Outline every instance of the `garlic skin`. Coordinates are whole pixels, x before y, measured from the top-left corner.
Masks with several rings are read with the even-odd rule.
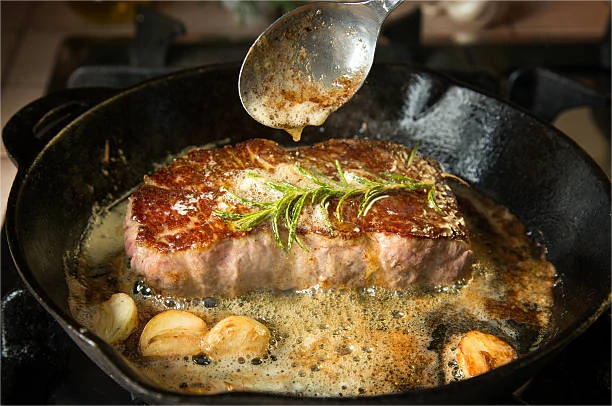
[[[466,333],[460,340],[457,348],[456,357],[457,362],[465,378],[472,377],[481,374],[510,362],[517,358],[517,353],[510,345],[503,340],[493,335],[476,330],[473,330]]]
[[[271,335],[267,327],[261,323],[249,317],[233,315],[225,318],[220,321],[209,331],[204,340],[203,345],[203,350],[211,359],[215,359],[243,357],[247,359],[251,359],[260,357],[264,355],[268,347]]]
[[[117,343],[126,339],[135,331],[138,326],[138,311],[135,303],[131,296],[124,293],[117,293],[112,295],[109,299],[101,303],[99,306],[94,319],[94,332],[107,342],[111,344]]]
[[[463,29],[470,29],[476,31],[484,28],[491,27],[501,22],[507,15],[510,8],[510,3],[503,1],[479,0],[461,0],[441,1],[438,0],[422,2],[421,8],[424,14],[432,17],[446,14],[451,20],[459,25]]]
[[[207,331],[207,325],[205,321],[199,317],[189,312],[180,310],[166,310],[151,318],[144,328],[140,337],[138,349],[143,356],[158,357],[182,355],[192,355],[201,352],[201,343]]]

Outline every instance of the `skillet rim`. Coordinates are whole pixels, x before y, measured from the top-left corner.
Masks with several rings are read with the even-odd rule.
[[[170,82],[213,71],[232,69],[238,71],[239,63],[220,63],[182,70],[147,80],[121,91],[84,112],[59,131],[26,168],[19,167],[10,192],[5,217],[5,230],[10,251],[18,273],[35,299],[49,312],[78,345],[95,363],[115,380],[131,392],[141,395],[148,400],[181,403],[205,399],[231,401],[248,401],[255,402],[260,398],[302,402],[311,401],[318,403],[339,402],[366,403],[373,399],[388,401],[395,400],[410,400],[413,396],[426,398],[448,390],[462,392],[465,386],[476,386],[491,379],[502,378],[508,373],[526,368],[554,355],[586,330],[610,306],[612,293],[601,303],[585,312],[563,331],[554,336],[546,345],[524,355],[517,360],[480,376],[431,388],[409,390],[398,394],[353,398],[328,398],[300,397],[263,392],[234,392],[215,395],[199,395],[184,393],[177,393],[157,387],[135,371],[128,360],[93,333],[80,326],[73,317],[58,306],[38,283],[18,247],[18,240],[16,228],[16,213],[19,202],[19,197],[30,172],[51,144],[61,141],[62,135],[85,120],[91,111],[98,111],[118,99],[160,83]],[[457,87],[478,93],[521,112],[549,130],[557,137],[561,137],[590,167],[590,171],[599,183],[607,185],[607,200],[610,201],[610,179],[583,149],[572,139],[542,119],[518,105],[504,100],[484,90],[476,89],[445,74],[436,70],[402,62],[379,62],[374,65],[399,65],[406,69],[409,74],[424,73],[430,77],[439,78],[450,88]],[[102,355],[106,362],[103,369],[100,360],[93,359],[89,351]],[[106,368],[114,372],[110,374]]]

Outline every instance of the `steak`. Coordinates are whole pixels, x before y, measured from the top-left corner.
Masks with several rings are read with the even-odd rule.
[[[125,246],[132,271],[144,277],[150,287],[161,293],[186,297],[226,296],[233,297],[254,291],[275,290],[380,286],[392,289],[402,289],[412,286],[446,286],[468,276],[472,260],[472,253],[464,220],[454,196],[437,161],[412,153],[409,147],[386,141],[359,139],[335,139],[289,150],[270,140],[253,139],[233,145],[210,149],[193,148],[150,176],[130,195],[124,225]],[[364,206],[365,195],[360,192],[326,196],[322,188],[301,201],[299,215],[295,216],[296,204],[279,211],[275,228],[274,216],[261,219],[249,229],[241,228],[233,217],[260,212],[266,202],[274,202],[288,195],[286,187],[298,194],[321,187],[322,182],[340,189],[373,188],[374,182],[393,184],[409,181],[422,184],[413,188],[391,187],[381,191]]]

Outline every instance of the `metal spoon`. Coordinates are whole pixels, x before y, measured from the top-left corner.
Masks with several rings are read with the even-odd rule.
[[[267,126],[287,130],[297,142],[305,125],[321,125],[331,113],[343,105],[359,90],[372,66],[378,36],[383,22],[387,16],[402,0],[368,0],[353,3],[319,2],[298,7],[279,18],[260,35],[249,50],[242,65],[239,80],[239,94],[244,108],[254,119]]]

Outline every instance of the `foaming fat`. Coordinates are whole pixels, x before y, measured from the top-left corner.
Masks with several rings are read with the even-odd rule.
[[[115,345],[139,370],[162,388],[181,393],[214,394],[232,391],[251,391],[309,397],[357,397],[383,395],[436,386],[460,379],[452,354],[458,336],[469,330],[478,329],[502,338],[524,355],[546,340],[550,330],[552,291],[556,278],[554,269],[541,255],[542,248],[528,238],[523,226],[506,210],[471,189],[456,187],[456,193],[470,229],[475,259],[472,278],[453,285],[426,290],[417,289],[396,291],[373,287],[354,289],[323,289],[316,287],[299,291],[255,292],[236,298],[168,297],[153,291],[136,275],[130,272],[123,246],[122,222],[127,203],[120,202],[94,219],[67,270],[71,312],[80,323],[90,328],[96,305],[118,291],[130,294],[138,305],[141,325],[127,341]],[[257,319],[270,329],[272,337],[267,353],[262,358],[246,359],[209,360],[204,353],[171,358],[142,358],[137,351],[138,339],[146,321],[155,314],[166,309],[184,309],[200,316],[211,326],[228,315],[239,314]]]

